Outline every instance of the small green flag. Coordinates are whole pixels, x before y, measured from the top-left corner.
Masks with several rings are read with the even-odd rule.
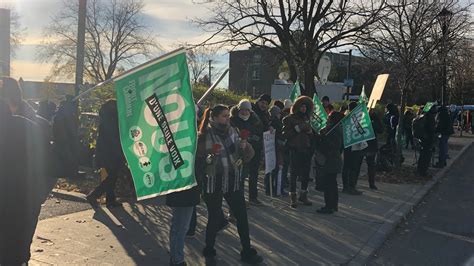
[[[365,86],[363,86],[359,99],[359,103],[362,103],[367,104],[369,99],[368,98],[365,92]]]
[[[299,84],[299,83],[300,82],[296,81],[293,86],[291,93],[289,97],[290,100],[294,103],[299,96],[301,96],[301,90]]]
[[[114,81],[117,99],[121,145],[132,175],[138,200],[145,199],[189,189],[196,186],[195,171],[195,154],[197,146],[197,129],[195,107],[190,82],[185,50],[183,49],[155,60],[119,78]]]
[[[358,104],[356,108],[350,113],[341,121],[343,129],[344,143],[344,148],[346,148],[365,141],[371,140],[375,138],[375,134],[372,125],[370,117],[368,113],[367,106],[364,104]]]
[[[314,110],[311,119],[311,125],[313,129],[317,132],[318,132],[323,128],[326,126],[327,122],[328,116],[319,98],[315,93],[313,97],[314,106]]]
[[[436,102],[427,102],[424,107],[423,109],[423,113],[424,111],[425,113],[430,111],[431,108],[435,105],[436,105]]]

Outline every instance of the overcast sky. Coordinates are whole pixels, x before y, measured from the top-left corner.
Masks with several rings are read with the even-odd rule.
[[[25,38],[12,61],[12,76],[16,78],[22,77],[26,80],[33,80],[42,81],[49,73],[50,69],[50,65],[36,62],[36,49],[43,39],[42,33],[45,26],[49,24],[51,16],[55,14],[61,6],[62,0],[0,0],[0,7],[4,7],[8,6],[15,10],[20,16],[22,27],[26,28],[25,34]],[[207,35],[189,21],[193,18],[206,16],[207,12],[206,8],[201,5],[193,4],[191,0],[144,0],[146,5],[144,12],[144,21],[154,32],[160,45],[166,50],[172,50],[177,43],[185,42],[196,43],[203,39]],[[220,56],[218,68],[223,68],[227,63],[227,56]]]

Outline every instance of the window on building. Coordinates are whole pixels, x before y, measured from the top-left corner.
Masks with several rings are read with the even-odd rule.
[[[254,69],[252,72],[252,80],[260,80],[261,76],[260,78],[260,69]]]
[[[261,63],[261,61],[262,59],[260,54],[254,54],[253,57],[253,64],[256,65],[260,65]]]

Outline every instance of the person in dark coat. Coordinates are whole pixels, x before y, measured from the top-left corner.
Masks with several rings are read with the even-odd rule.
[[[383,126],[381,120],[377,114],[375,110],[370,110],[369,114],[375,135],[375,139],[367,141],[368,146],[364,152],[364,155],[366,159],[368,176],[369,186],[371,189],[378,190],[377,186],[375,185],[376,167],[376,157],[378,150],[378,137],[383,131]]]
[[[116,100],[108,100],[100,109],[99,114],[100,122],[96,150],[96,161],[97,167],[105,169],[107,176],[96,189],[87,196],[87,199],[93,207],[98,207],[97,199],[105,193],[106,193],[106,206],[109,208],[120,207],[121,203],[117,202],[114,191],[115,189],[117,178],[126,165],[125,158],[121,146],[119,130],[117,105]]]
[[[292,107],[290,115],[283,119],[283,137],[287,142],[287,147],[289,148],[290,158],[290,208],[297,208],[297,197],[296,192],[297,182],[298,178],[301,182],[301,188],[298,200],[299,201],[308,206],[312,205],[307,196],[311,161],[313,131],[310,124],[310,118],[314,108],[312,99],[306,96],[300,96],[295,102]]]
[[[30,247],[37,224],[41,206],[49,192],[49,181],[53,176],[51,165],[52,158],[49,139],[40,126],[36,123],[24,117],[13,115],[6,102],[0,99],[0,151],[0,206],[0,252],[0,265],[27,265],[30,258]]]
[[[323,185],[322,185],[324,193],[325,206],[317,210],[318,213],[325,214],[331,214],[336,211],[338,211],[338,194],[337,175],[341,172],[342,164],[341,151],[343,147],[343,138],[342,127],[338,124],[344,116],[341,112],[331,112],[328,118],[326,127],[322,129],[315,139],[317,139],[315,156],[319,166],[319,172]]]
[[[282,129],[283,125],[281,119],[281,109],[276,106],[272,106],[269,111],[271,117],[271,121],[270,126],[274,129],[275,137],[275,146],[276,164],[276,168],[272,170],[272,172],[265,175],[265,189],[266,195],[270,195],[270,187],[271,185],[273,195],[270,196],[276,196],[277,192],[278,182],[278,176],[280,169],[283,165],[283,154],[286,141],[285,140],[282,135]],[[284,188],[285,187],[281,186],[280,191],[281,194],[285,194]]]
[[[414,115],[413,110],[407,109],[404,114],[404,121],[403,119],[404,127],[404,133],[406,141],[406,143],[405,148],[408,149],[408,146],[411,145],[411,148],[414,149],[414,138],[412,130],[412,124],[414,117],[415,119],[415,113]]]
[[[61,169],[60,170],[62,177],[67,177],[72,178],[77,177],[79,169],[79,165],[80,143],[78,130],[79,124],[77,103],[73,102],[70,97],[61,103],[57,112],[53,119],[53,133],[55,152],[59,157]]]
[[[51,123],[52,123],[53,118],[56,113],[57,109],[57,107],[55,103],[48,100],[44,100],[46,101],[42,101],[39,103],[39,107],[37,113],[37,114]]]
[[[343,184],[343,188],[342,192],[352,195],[362,195],[362,192],[356,189],[361,167],[365,153],[364,150],[355,150],[353,146],[344,149],[344,157],[342,175]],[[357,102],[351,102],[348,106],[348,112],[350,112],[357,107]]]
[[[435,167],[442,168],[446,166],[446,162],[448,153],[448,142],[449,138],[454,132],[449,113],[447,107],[441,106],[438,110],[438,114],[436,118],[437,122],[436,128],[436,132],[439,136],[439,160]]]
[[[386,128],[387,138],[386,142],[392,149],[392,151],[395,151],[396,147],[396,133],[399,121],[399,113],[398,109],[396,105],[392,103],[386,105],[386,113],[384,117],[384,123]]]
[[[246,130],[250,133],[248,141],[252,146],[256,154],[249,162],[244,165],[244,172],[243,174],[244,178],[248,178],[249,184],[249,203],[257,206],[262,204],[258,199],[258,175],[263,146],[263,134],[264,126],[259,118],[253,110],[252,104],[246,99],[242,99],[237,106],[231,109],[231,117],[230,121],[232,126],[237,128],[241,131]]]
[[[428,169],[431,161],[432,151],[435,140],[436,120],[435,121],[436,107],[434,106],[424,115],[426,116],[424,124],[424,132],[423,136],[420,140],[421,149],[420,152],[420,156],[418,160],[417,173],[421,176],[428,176]]]

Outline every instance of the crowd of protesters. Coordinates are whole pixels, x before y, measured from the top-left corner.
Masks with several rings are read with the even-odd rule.
[[[258,186],[260,169],[263,157],[263,135],[266,130],[275,133],[276,168],[263,177],[266,196],[287,195],[289,207],[295,209],[300,205],[311,206],[309,184],[314,179],[316,190],[324,192],[324,206],[316,211],[322,214],[331,214],[338,211],[338,190],[337,175],[342,174],[342,192],[352,195],[362,195],[357,185],[364,158],[367,164],[369,189],[377,190],[375,180],[378,157],[383,149],[394,155],[398,147],[397,136],[400,123],[400,112],[396,105],[389,103],[383,116],[372,109],[369,114],[376,138],[344,149],[342,128],[339,122],[359,104],[354,101],[336,111],[327,96],[322,98],[323,107],[328,116],[327,125],[317,133],[311,126],[310,121],[314,108],[312,99],[301,95],[293,104],[290,100],[274,101],[269,95],[263,94],[254,103],[244,98],[236,105],[231,107],[219,104],[206,109],[198,119],[198,146],[196,154],[196,179],[198,186],[191,189],[166,195],[166,203],[172,210],[172,220],[170,230],[170,265],[185,265],[184,250],[185,236],[194,235],[196,224],[196,206],[202,198],[207,207],[208,216],[203,253],[207,265],[216,265],[215,243],[219,231],[229,225],[229,220],[236,223],[242,247],[241,261],[251,264],[259,264],[263,259],[251,245],[247,207],[261,205]],[[29,249],[36,226],[41,205],[59,176],[74,176],[77,172],[77,105],[70,98],[63,102],[57,111],[54,104],[47,102],[41,104],[36,113],[22,97],[20,85],[14,79],[3,77],[0,84],[0,120],[1,170],[0,199],[2,217],[11,217],[0,222],[0,265],[20,265],[28,262],[30,255]],[[431,162],[434,145],[438,142],[439,156],[435,167],[444,167],[448,158],[448,138],[454,133],[452,116],[447,108],[434,106],[415,115],[411,110],[403,113],[405,148],[420,149],[417,171],[419,175],[426,176]],[[121,151],[116,100],[108,100],[99,111],[100,123],[97,142],[96,161],[104,177],[99,186],[88,195],[87,199],[94,208],[99,207],[98,198],[105,193],[107,208],[121,207],[113,192],[120,172],[127,170],[126,161]],[[223,198],[227,202],[231,216],[225,217],[223,209]],[[248,184],[248,203],[244,197],[245,179]],[[386,135],[385,144],[379,147],[381,134]],[[281,187],[275,181],[281,177]],[[316,169],[312,174],[311,167]]]

